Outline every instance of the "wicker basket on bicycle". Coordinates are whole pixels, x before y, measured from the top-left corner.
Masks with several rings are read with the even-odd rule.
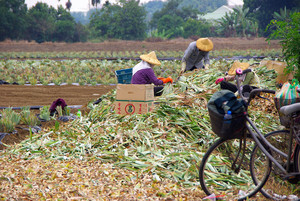
[[[246,119],[246,108],[244,103],[241,99],[237,99],[233,92],[226,90],[220,90],[212,95],[208,103],[208,108],[210,119],[211,126],[214,133],[216,133],[219,137],[227,139],[240,138],[244,136],[245,127]],[[224,116],[229,109],[231,112],[232,118],[229,125],[224,128]]]

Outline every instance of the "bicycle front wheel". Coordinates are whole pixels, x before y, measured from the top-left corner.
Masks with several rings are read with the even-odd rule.
[[[204,156],[201,162],[199,170],[199,174],[200,184],[202,188],[207,195],[215,194],[216,198],[220,198],[226,200],[244,200],[251,197],[256,196],[261,196],[260,194],[256,194],[260,189],[263,185],[263,183],[259,186],[254,183],[251,177],[250,169],[250,159],[251,153],[255,145],[255,143],[252,138],[246,138],[246,145],[244,151],[244,155],[240,149],[241,145],[244,139],[230,139],[228,140],[220,139],[213,144],[208,150]]]
[[[294,188],[289,182],[282,179],[284,175],[283,173],[275,164],[271,163],[270,159],[262,152],[260,148],[256,145],[253,150],[251,157],[250,169],[251,171],[252,177],[256,185],[258,185],[262,182],[266,182],[261,190],[261,192],[265,197],[270,198],[275,200],[279,200],[286,199],[288,195],[293,194]],[[288,148],[290,132],[286,130],[279,130],[281,131],[276,131],[266,134],[265,137],[268,141],[272,145],[286,154],[288,153]],[[271,155],[275,158],[277,162],[286,168],[287,162],[287,158],[281,155],[274,151],[270,151]],[[291,160],[290,172],[293,172],[295,168],[293,167],[297,164],[293,164]],[[264,180],[267,174],[269,174],[267,181]],[[271,167],[271,172],[265,167]]]

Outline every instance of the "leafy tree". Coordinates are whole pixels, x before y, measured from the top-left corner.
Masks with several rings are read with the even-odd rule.
[[[155,12],[161,10],[163,6],[166,3],[162,1],[149,1],[148,3],[144,4],[143,5],[144,9],[145,8],[147,14],[146,19],[147,23],[148,22],[150,21],[152,17]]]
[[[89,33],[86,27],[87,26],[85,26],[80,23],[76,23],[74,36],[73,41],[74,42],[86,42],[88,38]]]
[[[286,9],[291,10],[298,9],[299,11],[300,5],[300,1],[298,0],[269,0],[244,0],[243,8],[249,8],[249,13],[251,13],[251,15],[250,16],[255,18],[258,22],[260,32],[264,31],[266,27],[273,18],[274,11],[275,12],[280,12],[280,9],[286,7]],[[265,35],[267,35],[271,32],[266,32]]]
[[[152,18],[150,22],[150,27],[153,28],[157,28],[158,20],[162,18],[165,15],[172,15],[170,16],[176,15],[177,9],[179,5],[179,1],[181,0],[171,0],[166,4],[164,6],[161,10],[154,13]]]
[[[68,0],[66,3],[66,9],[68,9],[70,11],[72,4],[70,0]]]
[[[227,0],[192,0],[182,0],[182,1],[179,6],[179,8],[192,8],[200,12],[204,12],[203,13],[207,12],[211,12],[222,6],[227,4]]]
[[[178,16],[165,15],[160,19],[159,19],[157,27],[158,28],[158,32],[162,32],[165,31],[167,35],[171,38],[178,37],[183,35],[183,29],[182,24],[183,26],[184,22],[182,18]]]
[[[109,35],[109,29],[111,29],[112,28],[111,23],[114,17],[114,13],[116,12],[117,7],[109,4],[108,5],[104,5],[104,6],[101,10],[97,10],[92,13],[90,17],[90,20],[89,27],[91,31],[91,37],[94,38],[101,38],[101,37],[105,38],[109,38],[113,37]]]
[[[145,8],[139,5],[139,0],[120,0],[118,4],[110,5],[112,4],[105,4],[103,8],[99,12],[95,12],[91,17],[89,26],[94,33],[93,37],[115,38],[127,40],[134,40],[143,39],[146,34],[146,24],[145,20],[146,14]]]
[[[27,39],[31,40],[35,40],[40,43],[46,41],[62,41],[69,42],[80,41],[85,40],[82,34],[87,33],[82,26],[77,26],[76,22],[69,12],[60,5],[57,10],[51,7],[44,3],[38,3],[28,11],[29,25],[27,31]],[[78,30],[81,33],[77,33]]]
[[[274,12],[273,17],[275,20],[280,21],[284,21],[288,20],[288,19],[290,16],[290,11],[286,9],[286,7],[282,8],[280,8],[280,12],[278,13],[279,12]]]
[[[300,12],[294,12],[289,18],[283,21],[272,20],[267,27],[267,29],[274,28],[276,28],[275,29],[268,38],[268,41],[275,38],[280,38],[281,40],[280,42],[282,46],[282,51],[286,61],[287,61],[286,73],[289,74],[287,73],[295,72],[294,77],[299,80],[300,80],[300,31],[299,33],[300,27]]]
[[[59,41],[72,42],[75,32],[75,27],[76,27],[74,19],[69,12],[68,12],[61,6],[59,7],[58,8],[57,15],[55,23],[55,29],[53,35],[53,37],[55,41]]]
[[[147,27],[145,22],[146,12],[144,8],[140,6],[139,5],[139,0],[138,1],[134,0],[120,0],[121,5],[118,13],[116,13],[116,22],[117,26],[116,33],[117,38],[129,40],[142,39],[145,37],[145,32]]]
[[[224,17],[222,17],[219,21],[218,19],[219,27],[219,34],[220,34],[226,37],[235,36],[237,35],[236,30],[236,26],[237,22],[236,15],[235,13],[229,13],[231,14],[226,13]]]
[[[218,21],[220,26],[219,27],[220,34],[224,36],[229,37],[229,36],[234,37],[238,36],[247,37],[248,35],[252,35],[257,36],[258,32],[258,24],[255,19],[252,19],[252,18],[248,16],[249,9],[247,8],[237,7],[232,10],[234,11],[230,13],[226,13],[224,17],[223,17]]]
[[[33,39],[37,41],[38,42],[50,41],[55,30],[55,24],[57,13],[57,12],[52,6],[50,7],[45,3],[41,3],[39,2],[33,7],[29,10],[28,14],[29,20],[28,35],[29,39]]]
[[[205,20],[201,20],[189,19],[183,25],[183,35],[181,35],[185,38],[191,37],[192,36],[207,37],[215,35],[215,34],[212,29],[213,25]]]
[[[183,32],[183,27],[184,21],[186,21],[191,18],[196,20],[198,13],[200,12],[195,9],[190,7],[180,7],[180,2],[181,4],[183,0],[169,0],[160,11],[155,12],[149,24],[151,29],[157,29],[159,33],[160,32],[165,31],[169,37],[175,37],[182,36]],[[169,22],[167,21],[170,20]]]
[[[97,4],[100,4],[100,0],[91,0],[93,7],[94,5],[97,9]]]
[[[74,19],[76,23],[80,23],[84,25],[88,24],[89,22],[90,13],[89,11],[86,15],[84,12],[71,12],[71,14]]]
[[[24,37],[24,33],[26,29],[27,23],[27,19],[26,15],[27,11],[27,6],[24,2],[24,0],[0,0],[0,41],[7,39],[5,38],[16,39],[21,39]]]

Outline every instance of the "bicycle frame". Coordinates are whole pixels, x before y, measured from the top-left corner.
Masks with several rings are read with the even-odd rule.
[[[246,123],[246,127],[250,134],[253,139],[265,155],[286,175],[287,174],[290,167],[290,160],[292,153],[292,143],[293,137],[292,130],[292,126],[290,130],[291,133],[289,141],[289,146],[288,148],[289,152],[288,154],[284,153],[275,147],[270,143],[268,141],[255,125],[249,117],[250,116],[246,116],[246,120],[250,125],[250,126]],[[245,73],[245,70],[244,72],[239,69],[237,69],[236,74],[235,80],[236,80],[238,91],[239,96],[247,103],[247,109],[248,111],[248,106],[253,98],[258,94],[262,92],[267,93],[274,93],[276,92],[272,90],[262,89],[254,89],[250,92],[249,99],[245,98],[242,93],[239,77]],[[271,152],[267,150],[271,150],[276,152],[282,156],[287,159],[288,163],[286,169],[281,165],[278,162],[270,153]],[[255,131],[254,133],[251,128]]]

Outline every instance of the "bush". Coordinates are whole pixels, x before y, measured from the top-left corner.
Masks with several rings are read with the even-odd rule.
[[[268,38],[268,40],[278,38],[281,40],[280,42],[282,46],[282,52],[284,56],[287,63],[287,68],[286,66],[285,72],[288,74],[292,72],[295,72],[294,77],[299,80],[300,80],[300,72],[299,68],[300,62],[300,32],[299,34],[300,26],[300,12],[296,12],[292,14],[291,14],[290,18],[286,19],[288,20],[282,21],[272,20],[270,23],[267,27],[267,29],[271,29],[276,28]]]

